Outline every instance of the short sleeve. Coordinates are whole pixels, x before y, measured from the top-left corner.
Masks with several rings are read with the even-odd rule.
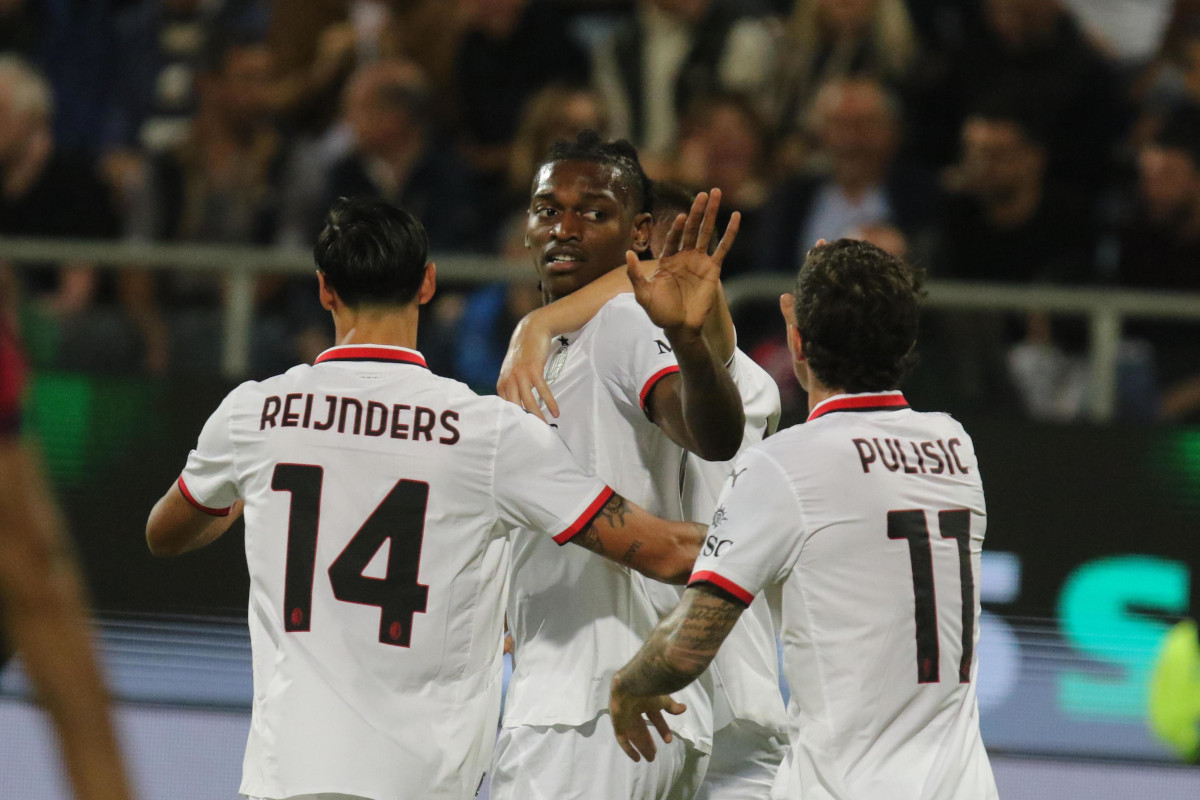
[[[618,398],[645,411],[647,399],[657,383],[667,376],[680,372],[678,362],[664,332],[653,324],[631,294],[624,294],[609,302],[601,311],[598,341],[593,357],[594,365],[606,388]]]
[[[590,524],[614,492],[600,479],[590,475],[578,464],[567,447],[550,426],[506,402],[501,410],[494,474],[495,498],[500,518],[509,525],[547,533],[559,544],[564,544]]]
[[[748,605],[764,587],[784,581],[797,560],[802,542],[803,524],[801,512],[792,487],[781,469],[771,458],[751,449],[737,459],[721,493],[707,536],[693,570],[689,585],[705,582],[715,585]]]
[[[187,500],[200,511],[216,516],[224,516],[228,514],[232,505],[240,497],[234,467],[233,449],[230,430],[234,393],[230,393],[203,426],[196,448],[190,452],[185,468],[178,481],[179,489]]]

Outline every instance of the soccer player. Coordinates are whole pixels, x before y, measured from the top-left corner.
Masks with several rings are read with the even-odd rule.
[[[633,660],[613,676],[610,705],[618,741],[632,760],[655,757],[655,745],[640,717],[642,712],[679,709],[669,696],[701,675],[755,594],[781,586],[785,669],[793,695],[789,706],[791,752],[772,789],[773,798],[941,800],[997,798],[995,783],[979,732],[976,693],[980,555],[986,524],[984,496],[972,442],[960,424],[947,415],[912,411],[897,388],[913,361],[921,280],[906,264],[865,242],[841,240],[811,249],[799,273],[795,294],[781,297],[795,373],[809,396],[809,419],[744,452],[724,488],[704,548],[679,606],[657,627]]]
[[[110,717],[109,700],[91,644],[91,634],[81,579],[73,556],[62,534],[62,523],[36,460],[19,438],[21,397],[25,366],[12,328],[0,313],[0,510],[5,521],[0,526],[0,619],[6,642],[20,652],[25,669],[54,725],[71,785],[78,800],[128,800],[132,796]],[[7,653],[0,652],[1,667]]]
[[[245,383],[231,392],[207,422],[181,476],[153,508],[146,528],[151,551],[166,556],[203,546],[221,535],[244,508],[250,589],[249,612],[254,674],[254,703],[241,792],[252,798],[326,798],[326,793],[379,800],[401,797],[463,799],[474,796],[488,763],[498,721],[501,680],[501,627],[513,530],[557,546],[570,541],[590,560],[586,547],[619,562],[601,569],[636,568],[657,579],[684,580],[703,534],[697,526],[655,519],[582,470],[552,430],[514,406],[430,373],[416,349],[418,309],[435,294],[435,274],[423,229],[409,214],[381,200],[359,199],[336,204],[315,247],[321,305],[332,313],[338,344],[315,360],[266,381]]]
[[[786,717],[780,693],[776,641],[766,597],[758,596],[729,636],[733,641],[719,652],[708,674],[713,706],[713,745],[705,777],[696,800],[748,800],[767,796],[786,749]],[[542,413],[534,398],[541,396],[557,417],[558,409],[543,373],[553,339],[581,328],[618,294],[634,291],[625,270],[614,270],[560,299],[530,313],[517,326],[498,386],[498,393],[534,413]],[[775,431],[780,413],[779,390],[771,377],[735,345],[736,333],[722,294],[706,321],[705,334],[718,357],[725,362],[741,396],[745,418],[743,449]],[[679,246],[687,217],[703,218],[702,226],[713,226],[721,197],[720,189],[698,195],[674,184],[653,184],[651,255],[670,256]],[[686,452],[679,484],[683,519],[710,521],[717,506],[717,497],[732,467],[731,462],[711,462]],[[650,585],[658,610],[665,615],[681,599],[676,588]],[[652,274],[658,264],[645,260],[638,265],[644,274]]]
[[[638,254],[645,252],[651,233],[650,184],[628,142],[606,143],[587,130],[574,141],[556,143],[536,173],[527,220],[527,242],[546,295],[557,301],[626,264],[637,295],[621,294],[606,303],[584,326],[557,339],[544,384],[554,392],[558,416],[550,421],[575,456],[613,488],[661,517],[682,519],[679,485],[685,450],[715,461],[732,458],[741,443],[745,418],[735,383],[704,335],[705,323],[717,305],[720,263],[732,242],[733,225],[710,256],[707,251],[715,222],[703,223],[703,209],[678,234],[679,243],[649,279],[637,269]],[[686,713],[673,720],[661,763],[633,766],[613,744],[606,686],[614,671],[630,657],[661,616],[642,577],[594,559],[558,558],[531,536],[514,543],[512,583],[507,617],[514,643],[514,665],[491,777],[492,800],[580,797],[692,798],[702,777],[711,744],[711,711],[706,693],[698,687],[685,695]]]

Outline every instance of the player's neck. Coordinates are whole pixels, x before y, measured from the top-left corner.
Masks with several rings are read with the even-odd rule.
[[[809,386],[807,394],[808,402],[808,408],[809,414],[819,404],[824,401],[839,394],[845,394],[842,390],[828,388],[819,382],[813,381]]]
[[[365,345],[369,344],[395,346],[416,349],[417,340],[418,306],[414,304],[400,308],[363,308],[355,309],[341,308],[334,314],[335,330],[335,340],[338,345]]]

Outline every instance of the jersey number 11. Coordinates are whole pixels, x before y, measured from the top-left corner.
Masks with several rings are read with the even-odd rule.
[[[329,568],[328,573],[334,596],[340,601],[380,607],[379,641],[384,644],[402,647],[410,646],[414,613],[426,612],[428,588],[417,581],[429,487],[424,481],[400,480],[361,526]],[[273,472],[271,489],[291,493],[285,574],[284,605],[284,627],[287,632],[309,631],[323,476],[323,468],[315,465],[278,464]],[[385,542],[390,542],[385,578],[366,577],[363,572]]]

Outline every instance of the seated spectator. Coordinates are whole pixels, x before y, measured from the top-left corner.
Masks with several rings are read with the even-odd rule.
[[[678,153],[672,172],[673,179],[696,192],[718,187],[723,194],[717,229],[724,230],[732,213],[741,212],[740,243],[731,250],[722,267],[722,277],[731,277],[755,270],[755,253],[752,244],[756,241],[763,207],[767,199],[768,189],[767,171],[770,147],[765,125],[746,97],[735,94],[719,94],[701,100],[682,122]]]
[[[476,209],[477,196],[467,169],[453,155],[438,147],[430,129],[428,85],[423,72],[414,63],[390,58],[361,67],[352,78],[346,92],[344,113],[353,135],[354,150],[332,166],[315,220],[339,197],[376,196],[397,203],[424,222],[434,252],[478,249],[490,240]]]
[[[793,142],[803,132],[818,88],[834,79],[857,76],[873,77],[895,88],[901,86],[908,77],[918,53],[918,43],[912,22],[903,0],[798,0],[779,48],[771,107],[774,126],[786,143]],[[794,152],[800,148],[794,143],[785,150]]]
[[[111,238],[117,234],[118,225],[108,187],[101,182],[91,162],[65,153],[58,147],[53,134],[54,98],[48,82],[33,68],[15,56],[0,56],[0,236],[72,238]],[[67,263],[56,266],[0,264],[10,280],[14,266],[23,296],[35,304],[35,318],[47,327],[25,332],[35,359],[63,366],[129,369],[137,364],[137,335],[117,308],[120,280],[101,275],[91,264]]]
[[[198,78],[197,112],[182,143],[150,158],[146,177],[127,221],[127,235],[136,240],[241,244],[269,244],[275,236],[278,210],[278,183],[287,152],[270,116],[274,73],[271,52],[261,39],[215,39]],[[139,294],[146,316],[157,319],[145,323],[157,367],[212,373],[219,368],[221,307],[222,279],[206,274],[171,272],[158,275],[143,274]],[[291,361],[290,356],[266,344],[253,348],[257,358]],[[270,294],[278,285],[278,279],[262,279],[259,295]],[[258,363],[254,371],[268,371],[267,363]]]
[[[536,167],[555,140],[571,140],[580,132],[587,129],[595,130],[603,137],[607,137],[608,122],[606,109],[600,96],[591,88],[554,85],[543,89],[529,99],[524,108],[511,149],[511,156],[508,163],[506,210],[513,211],[524,208],[527,202]]]
[[[679,119],[696,99],[719,90],[741,92],[760,98],[767,84],[774,37],[771,26],[760,14],[762,7],[753,0],[637,0],[633,17],[626,21],[595,52],[594,79],[612,114],[613,135],[630,139],[642,152],[642,161],[651,166],[664,164],[676,141]]]
[[[540,0],[469,0],[464,10],[467,28],[458,52],[455,68],[456,91],[459,104],[459,133],[462,152],[481,175],[501,179],[509,160],[510,148],[517,131],[521,113],[528,100],[544,87],[551,84],[586,85],[589,77],[589,64],[586,51],[574,40],[557,3]]]
[[[819,239],[836,240],[861,227],[877,223],[890,223],[904,233],[912,249],[919,255],[929,252],[940,205],[940,194],[933,178],[894,160],[900,129],[900,112],[896,99],[877,81],[866,77],[833,81],[820,89],[814,108],[814,130],[828,166],[812,174],[789,179],[777,187],[764,209],[760,231],[758,269],[793,273],[802,256]]]

